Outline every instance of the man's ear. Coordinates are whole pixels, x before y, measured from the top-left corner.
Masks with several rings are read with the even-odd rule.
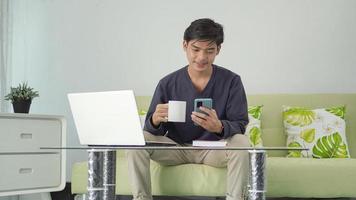
[[[220,51],[221,47],[221,45],[217,46],[217,54],[215,55],[218,55]]]
[[[183,42],[183,47],[184,51],[186,51],[188,46],[188,43],[185,39]]]

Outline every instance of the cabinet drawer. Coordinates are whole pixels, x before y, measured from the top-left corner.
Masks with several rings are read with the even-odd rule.
[[[62,126],[61,121],[57,120],[37,119],[25,119],[18,118],[14,119],[0,118],[0,125],[1,129],[0,140],[0,153],[15,152],[40,152],[39,147],[57,147],[61,146],[61,136]]]
[[[60,154],[39,154],[37,155],[0,155],[0,192],[4,192],[14,190],[20,190],[35,189],[57,187],[60,185],[61,172],[60,167]]]

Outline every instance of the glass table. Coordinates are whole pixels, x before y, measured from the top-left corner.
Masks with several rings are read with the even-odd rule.
[[[88,200],[115,200],[116,166],[116,150],[184,150],[235,150],[240,151],[244,150],[249,152],[249,163],[250,165],[247,198],[249,200],[266,200],[266,176],[265,172],[266,166],[266,151],[272,150],[285,151],[292,151],[290,150],[298,151],[309,150],[306,148],[272,147],[255,148],[253,147],[206,147],[184,146],[84,146],[82,147],[41,147],[41,149],[56,149],[79,150],[87,150],[88,154]]]

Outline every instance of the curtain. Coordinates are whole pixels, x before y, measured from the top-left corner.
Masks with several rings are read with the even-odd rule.
[[[11,67],[11,31],[12,19],[11,21],[10,2],[12,0],[0,0],[0,80],[0,112],[7,112],[9,109],[9,102],[5,101],[4,96],[9,92]]]

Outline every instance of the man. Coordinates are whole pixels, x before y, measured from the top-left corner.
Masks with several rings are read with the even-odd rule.
[[[157,86],[146,118],[144,130],[146,140],[173,142],[183,146],[191,145],[193,140],[226,140],[228,146],[243,147],[249,146],[248,139],[244,134],[248,119],[246,95],[240,78],[237,74],[213,64],[215,57],[219,54],[224,37],[222,26],[210,19],[199,19],[192,22],[190,26],[185,30],[183,46],[189,65],[174,72],[161,79]],[[248,172],[248,153],[244,151],[232,151],[196,150],[187,151],[165,150],[131,150],[126,152],[129,166],[129,175],[131,179],[134,200],[147,200],[152,199],[151,193],[150,170],[150,158],[164,165],[176,165],[188,163],[200,163],[218,167],[227,167],[227,189],[226,194],[227,200],[238,200],[243,199],[243,191],[247,184]],[[187,114],[185,123],[179,123],[167,122],[169,100],[187,101]],[[199,108],[207,114],[192,111],[195,98],[213,98],[213,109]]]

